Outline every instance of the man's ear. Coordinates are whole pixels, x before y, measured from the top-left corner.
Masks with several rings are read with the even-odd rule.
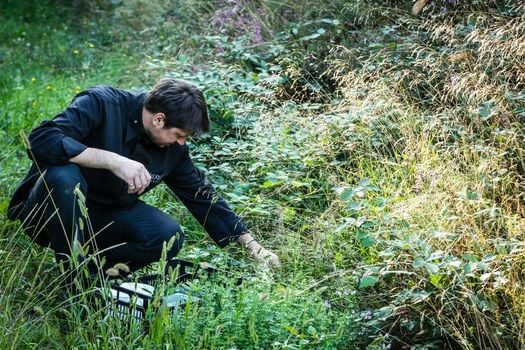
[[[152,119],[152,123],[155,128],[163,128],[165,124],[165,117],[164,113],[157,113],[153,115]]]

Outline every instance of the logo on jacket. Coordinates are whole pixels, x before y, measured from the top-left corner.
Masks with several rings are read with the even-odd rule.
[[[156,184],[160,183],[165,176],[165,174],[158,174],[150,173],[151,179],[151,183]]]

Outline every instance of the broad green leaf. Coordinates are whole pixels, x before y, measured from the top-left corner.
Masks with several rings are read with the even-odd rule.
[[[369,287],[373,287],[379,280],[377,277],[368,275],[370,276],[364,276],[361,280],[359,285],[359,289],[363,289]]]
[[[434,275],[430,275],[430,283],[434,286],[439,288],[441,287],[441,283],[440,283],[444,275],[442,274],[432,274]]]
[[[317,335],[317,331],[313,326],[309,326],[307,329],[307,333],[313,336],[316,336]]]
[[[418,257],[414,259],[413,264],[412,264],[415,269],[419,268],[420,267],[424,266],[425,262],[424,260]]]
[[[365,232],[361,231],[358,233],[358,237],[362,246],[365,248],[369,247],[375,244],[376,242],[376,240]]]
[[[327,31],[323,28],[319,28],[316,33],[300,38],[301,41],[306,41],[314,39],[319,37],[325,33]]]
[[[288,325],[285,325],[284,327],[288,332],[294,336],[298,336],[300,334],[298,330],[292,326]]]
[[[439,266],[435,264],[431,263],[425,263],[425,266],[427,270],[430,274],[437,274],[439,270]]]
[[[485,281],[489,279],[492,275],[492,273],[490,272],[489,272],[482,274],[480,277],[480,281],[484,282]]]

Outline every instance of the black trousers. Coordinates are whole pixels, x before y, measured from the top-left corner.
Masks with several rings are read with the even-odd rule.
[[[165,213],[139,200],[130,207],[119,209],[110,209],[99,207],[87,200],[89,190],[78,166],[73,164],[48,167],[42,174],[32,189],[20,215],[25,232],[41,245],[49,246],[54,250],[58,261],[67,262],[71,261],[71,257],[79,252],[80,259],[84,259],[87,255],[96,257],[98,261],[105,260],[104,269],[118,263],[125,263],[134,271],[160,259],[162,253],[163,245],[173,239],[173,244],[167,251],[167,259],[176,256],[182,246],[184,239],[183,231],[177,222]],[[92,261],[88,264],[91,272],[96,272],[97,264]]]

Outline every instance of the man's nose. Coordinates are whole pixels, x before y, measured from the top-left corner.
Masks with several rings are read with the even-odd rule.
[[[176,142],[180,145],[184,145],[186,141],[186,138],[184,137],[179,137]]]

